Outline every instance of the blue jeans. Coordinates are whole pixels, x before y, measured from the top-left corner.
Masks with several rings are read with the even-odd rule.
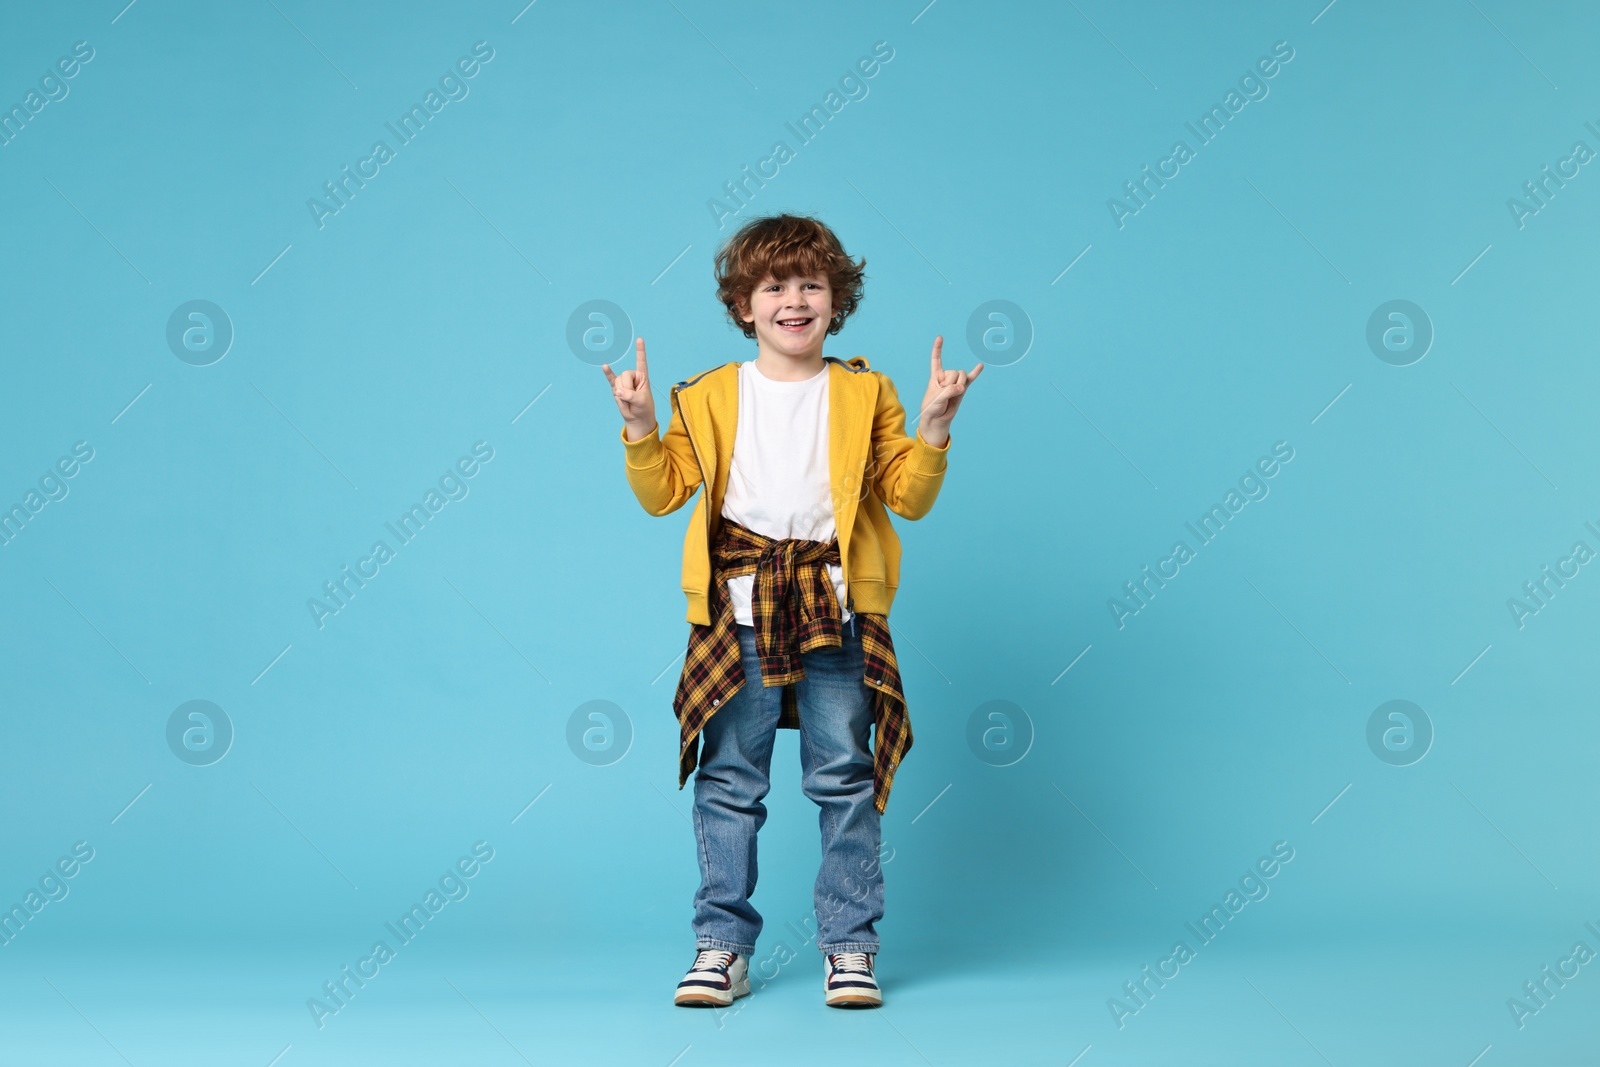
[[[818,950],[878,952],[877,922],[884,914],[884,887],[880,863],[880,816],[874,804],[874,764],[868,736],[874,722],[871,689],[864,684],[865,666],[861,638],[853,618],[844,624],[841,646],[800,653],[806,677],[796,683],[803,793],[818,805],[822,860],[814,888]],[[707,722],[700,735],[702,748],[695,777],[693,818],[702,881],[693,899],[696,949],[717,948],[752,956],[764,921],[748,900],[757,885],[757,833],[767,818],[765,805],[776,726],[782,706],[782,688],[762,686],[753,626],[737,625],[746,682]]]

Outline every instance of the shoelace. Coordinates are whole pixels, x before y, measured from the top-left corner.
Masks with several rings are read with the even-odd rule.
[[[731,965],[734,954],[725,950],[705,949],[698,952],[691,971],[726,971]]]
[[[871,973],[867,953],[856,951],[848,951],[829,955],[835,972],[847,972],[867,974]]]

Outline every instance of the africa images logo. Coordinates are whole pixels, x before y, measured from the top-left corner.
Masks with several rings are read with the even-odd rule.
[[[357,593],[382,572],[382,568],[397,557],[398,548],[410,544],[450,502],[464,500],[471,492],[467,480],[476,476],[495,455],[494,447],[484,439],[473,444],[471,456],[463,456],[437,480],[437,488],[428,487],[420,502],[414,503],[395,520],[383,524],[396,543],[392,548],[385,539],[376,540],[367,555],[357,560],[354,572],[348,563],[343,565],[336,578],[323,582],[323,597],[309,597],[306,603],[311,619],[319,630],[325,629],[325,619],[337,615],[350,605]]]
[[[385,126],[395,139],[395,147],[382,139],[375,141],[368,155],[358,160],[354,171],[345,163],[336,179],[325,181],[323,188],[326,200],[311,196],[306,202],[311,218],[319,230],[325,229],[325,220],[340,213],[366,184],[380,174],[382,168],[397,157],[397,148],[409,144],[421,134],[433,117],[443,111],[448,103],[465,100],[471,91],[468,81],[477,75],[495,57],[495,50],[484,40],[473,45],[471,56],[462,55],[438,80],[438,88],[429,87],[420,103],[414,103],[393,122],[386,122]]]

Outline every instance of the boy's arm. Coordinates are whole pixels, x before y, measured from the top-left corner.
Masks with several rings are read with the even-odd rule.
[[[654,516],[665,515],[681,507],[702,483],[701,473],[688,436],[675,405],[666,435],[660,437],[659,426],[653,427],[650,433],[635,441],[628,441],[626,424],[621,431],[625,452],[626,478],[645,511]]]
[[[930,511],[940,491],[946,468],[950,441],[938,449],[922,437],[920,426],[912,438],[905,435],[905,413],[892,381],[886,374],[874,371],[880,384],[872,432],[872,453],[868,460],[867,478],[885,505],[896,514],[910,520],[920,519]]]

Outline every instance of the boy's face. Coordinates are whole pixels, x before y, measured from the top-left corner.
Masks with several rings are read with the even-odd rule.
[[[833,312],[831,287],[825,275],[797,275],[781,281],[769,276],[756,286],[742,313],[743,320],[753,324],[761,351],[801,359],[819,356]]]

